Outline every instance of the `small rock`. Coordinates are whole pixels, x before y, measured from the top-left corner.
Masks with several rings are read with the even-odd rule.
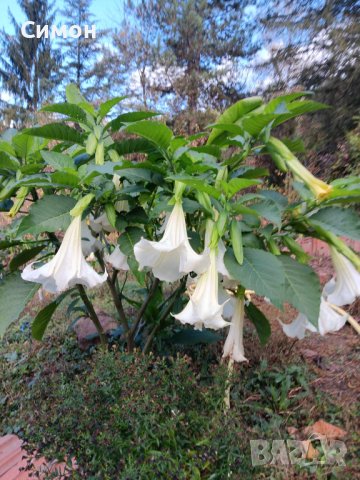
[[[303,433],[308,436],[316,436],[320,438],[326,437],[328,439],[339,439],[344,438],[347,434],[347,432],[338,427],[326,422],[323,420],[319,420],[312,425],[307,427],[303,429]]]
[[[82,317],[75,323],[74,329],[80,349],[85,350],[91,346],[99,343],[99,337],[95,326],[92,321],[89,317]],[[101,324],[105,333],[108,333],[118,328],[119,326],[118,322],[114,318],[107,314],[103,312],[97,312],[98,317]]]

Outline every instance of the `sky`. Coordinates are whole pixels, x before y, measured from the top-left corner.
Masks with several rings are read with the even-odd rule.
[[[120,23],[123,17],[122,10],[122,5],[125,0],[93,0],[92,3],[91,10],[96,18],[95,23],[98,29],[101,29],[114,27]],[[0,29],[4,28],[8,33],[12,33],[12,27],[9,20],[8,13],[7,14],[9,7],[15,17],[20,22],[24,20],[24,18],[18,5],[16,0],[0,0]],[[59,9],[63,7],[63,0],[55,0],[55,7]],[[59,16],[57,19],[60,24],[67,24],[66,18]]]

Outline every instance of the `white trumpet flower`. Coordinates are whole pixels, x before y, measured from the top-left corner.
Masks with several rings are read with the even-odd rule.
[[[96,272],[86,261],[82,252],[81,237],[81,216],[77,216],[72,221],[64,236],[62,243],[58,251],[51,261],[37,269],[33,269],[34,262],[25,267],[21,275],[24,280],[42,284],[43,289],[51,293],[59,293],[78,284],[91,288],[101,284],[107,279],[107,272],[101,275]]]
[[[341,329],[345,324],[347,320],[347,315],[342,315],[335,311],[326,300],[322,296],[321,301],[318,323],[318,329],[316,329],[314,325],[310,323],[304,314],[300,313],[292,323],[287,324],[280,322],[284,332],[288,337],[293,338],[304,339],[306,330],[320,333],[320,335],[325,335],[326,333],[335,332]]]
[[[244,317],[244,298],[235,298],[235,306],[228,335],[224,344],[223,353],[222,358],[230,357],[233,361],[239,362],[248,361],[244,355],[243,337]]]
[[[113,252],[109,255],[105,255],[105,261],[111,264],[114,269],[119,270],[129,271],[129,266],[127,260],[127,256],[121,252],[121,251],[118,245],[117,245]]]
[[[353,303],[356,298],[360,296],[360,274],[346,257],[339,253],[335,248],[331,248],[331,254],[333,263],[335,270],[335,278],[331,279],[324,287],[324,295],[326,295],[328,302],[337,306],[341,306]]]
[[[158,242],[149,240],[142,238],[134,247],[134,253],[139,265],[140,271],[145,267],[150,267],[155,277],[163,281],[173,282],[179,279],[189,272],[194,271],[197,273],[201,273],[207,268],[209,261],[208,255],[198,254],[191,247],[187,234],[184,212],[180,203],[176,202],[166,225],[162,239]]]
[[[90,221],[90,225],[93,231],[97,233],[100,233],[102,229],[103,230],[107,233],[111,233],[116,231],[116,230],[110,223],[105,212],[95,219],[92,218]]]
[[[85,221],[83,221],[81,225],[82,251],[85,257],[89,256],[92,253],[102,248],[102,246],[101,242],[94,237]]]
[[[229,322],[225,321],[222,315],[223,314],[224,304],[218,304],[218,274],[216,266],[216,253],[213,249],[209,254],[210,260],[210,266],[199,278],[196,284],[195,289],[184,309],[180,313],[172,316],[182,323],[193,325],[198,330],[202,330],[203,327],[216,330],[229,325]]]

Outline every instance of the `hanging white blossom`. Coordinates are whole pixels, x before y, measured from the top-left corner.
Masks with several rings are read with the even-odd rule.
[[[244,298],[235,298],[235,306],[229,330],[228,335],[224,344],[223,353],[223,358],[229,357],[233,360],[237,362],[242,362],[247,360],[244,355],[243,337],[244,317]]]
[[[92,253],[101,249],[102,245],[100,241],[94,237],[87,224],[85,220],[81,224],[81,229],[82,247],[82,251],[85,257],[89,256]]]
[[[176,203],[167,222],[162,239],[159,241],[152,241],[142,238],[134,247],[134,251],[135,257],[139,263],[140,271],[145,267],[150,267],[155,277],[163,281],[174,282],[190,272],[202,273],[208,266],[209,260],[208,256],[203,254],[197,254],[192,248],[188,239],[184,213],[180,201]]]
[[[203,327],[217,330],[230,324],[224,320],[223,315],[224,304],[218,304],[218,274],[216,266],[216,253],[213,249],[209,254],[210,260],[210,266],[199,278],[196,284],[195,289],[184,309],[180,313],[173,316],[183,324],[192,324],[196,329],[201,330]]]
[[[87,263],[82,252],[81,229],[81,216],[77,216],[72,221],[64,236],[62,243],[58,251],[51,261],[36,269],[33,269],[34,262],[25,267],[21,275],[24,280],[42,284],[43,289],[51,293],[59,293],[78,284],[91,288],[99,285],[106,281],[107,273],[99,274]]]
[[[129,270],[129,266],[127,260],[127,256],[121,252],[121,251],[118,245],[117,245],[113,252],[109,255],[107,253],[104,257],[106,262],[110,263],[116,270],[122,270],[127,271]]]
[[[304,339],[306,330],[313,332],[317,332],[322,335],[340,330],[345,324],[347,320],[347,315],[342,315],[335,311],[326,300],[322,296],[321,300],[320,311],[318,321],[318,329],[310,322],[304,314],[300,313],[292,323],[287,324],[280,322],[284,332],[288,337],[293,338]]]
[[[360,296],[360,274],[346,257],[339,253],[334,247],[330,249],[335,272],[335,278],[331,279],[325,286],[323,292],[326,297],[328,302],[337,306],[341,306],[353,303],[356,298]]]

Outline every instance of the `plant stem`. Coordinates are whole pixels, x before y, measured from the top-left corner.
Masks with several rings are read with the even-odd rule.
[[[334,310],[341,315],[346,315],[347,317],[346,319],[349,324],[353,327],[356,332],[360,335],[360,326],[358,322],[349,314],[346,311],[339,307],[333,304],[329,303],[330,307]]]
[[[173,306],[179,294],[183,288],[184,287],[184,283],[182,282],[180,286],[170,295],[166,301],[170,299],[171,298],[172,299],[165,311],[163,313],[158,322],[154,327],[150,333],[148,337],[143,350],[143,354],[147,354],[149,351],[153,342],[155,336],[157,332],[161,327],[163,322],[167,318],[170,313]]]
[[[104,349],[106,349],[107,343],[106,335],[105,334],[102,326],[93,306],[92,303],[88,297],[86,293],[85,289],[83,285],[78,284],[77,287],[80,294],[80,296],[84,303],[87,309],[90,318],[94,324],[97,331],[99,335],[101,344]]]
[[[115,283],[117,274],[115,269],[112,277],[108,276],[107,278],[107,282],[114,304],[119,316],[120,322],[124,329],[127,336],[129,349],[132,349],[132,340],[130,336],[130,331],[129,326],[124,309],[122,303],[121,299],[116,289]],[[105,265],[100,253],[96,251],[95,255],[102,269],[105,270]]]
[[[148,294],[139,311],[133,326],[131,330],[131,334],[133,338],[134,338],[136,331],[144,313],[148,305],[153,297],[160,282],[159,279],[155,278],[150,290]]]
[[[230,399],[231,383],[231,379],[233,372],[234,364],[234,360],[230,357],[228,364],[228,373],[225,390],[224,401],[224,406],[225,404],[224,411],[225,415],[226,413],[230,408]]]

